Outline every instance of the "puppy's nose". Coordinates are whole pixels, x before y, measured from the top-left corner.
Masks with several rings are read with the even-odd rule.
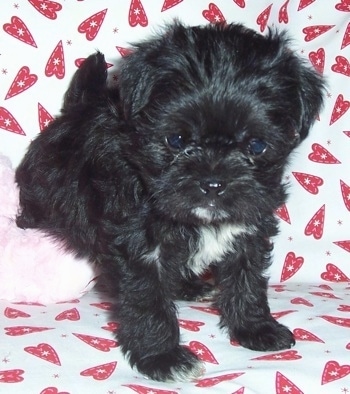
[[[226,187],[226,183],[223,181],[209,180],[211,181],[204,181],[200,182],[200,189],[205,195],[209,197],[213,197],[220,196],[225,193]]]

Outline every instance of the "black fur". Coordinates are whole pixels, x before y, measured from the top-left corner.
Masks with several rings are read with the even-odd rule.
[[[102,278],[114,291],[120,328],[116,334],[122,350],[141,373],[157,380],[194,379],[202,373],[202,368],[195,355],[181,345],[174,299],[200,299],[214,293],[211,285],[201,283],[199,275],[212,266],[218,290],[214,303],[221,313],[221,325],[226,328],[231,338],[253,350],[276,350],[288,348],[294,344],[293,334],[271,317],[267,299],[267,279],[264,274],[270,263],[271,237],[277,234],[277,221],[273,213],[286,199],[282,176],[289,154],[306,136],[322,104],[323,80],[290,50],[284,33],[271,32],[265,37],[239,25],[212,25],[204,27],[187,27],[175,22],[163,34],[135,46],[134,51],[121,62],[118,74],[119,90],[111,92],[107,89],[104,57],[100,53],[90,56],[77,72],[66,95],[62,113],[31,145],[16,174],[20,192],[21,211],[16,222],[20,227],[38,228],[63,241],[68,249],[99,263],[103,272]]]

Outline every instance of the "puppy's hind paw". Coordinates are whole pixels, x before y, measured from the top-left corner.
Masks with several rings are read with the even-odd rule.
[[[178,346],[170,352],[146,357],[136,362],[136,366],[139,372],[143,374],[147,377],[154,380],[166,382],[193,381],[197,379],[203,375],[205,371],[204,365],[198,359],[194,354],[187,349],[180,346]]]

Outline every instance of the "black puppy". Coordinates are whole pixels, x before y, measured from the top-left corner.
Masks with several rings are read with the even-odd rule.
[[[267,278],[264,273],[270,263],[271,237],[277,234],[277,221],[273,213],[286,199],[282,176],[289,154],[307,135],[321,106],[324,87],[322,79],[289,49],[285,34],[271,32],[265,37],[240,25],[210,25],[203,27],[186,27],[177,22],[167,28],[164,34],[141,43],[120,63],[118,92],[109,92],[106,86],[105,62],[101,53],[90,56],[76,73],[65,97],[62,113],[31,145],[16,174],[20,192],[21,211],[16,222],[21,227],[38,228],[63,241],[68,249],[99,263],[103,272],[102,282],[109,281],[114,290],[116,305],[116,316],[120,323],[117,335],[122,351],[140,372],[155,380],[177,380],[194,379],[202,373],[202,366],[194,354],[180,345],[175,299],[197,300],[212,293],[212,288],[200,281],[199,275],[212,266],[218,290],[214,304],[221,311],[221,325],[226,328],[230,337],[246,347],[256,350],[276,350],[290,348],[294,343],[292,332],[271,317],[267,299]]]

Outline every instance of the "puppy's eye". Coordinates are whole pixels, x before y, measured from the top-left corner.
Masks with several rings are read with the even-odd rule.
[[[254,138],[249,141],[248,148],[250,154],[255,156],[263,154],[266,150],[267,148],[267,144],[266,142],[262,140],[257,138]]]
[[[184,148],[185,146],[184,136],[177,134],[171,134],[170,136],[166,137],[166,142],[168,146],[172,149],[176,150],[180,150]]]

